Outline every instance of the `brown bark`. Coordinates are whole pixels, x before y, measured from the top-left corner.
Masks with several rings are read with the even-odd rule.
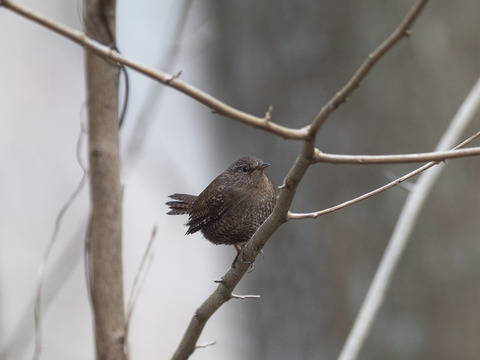
[[[92,280],[91,291],[95,322],[95,336],[97,352],[97,359],[125,359],[124,346],[124,311],[122,261],[122,215],[119,146],[118,92],[119,66],[89,51],[86,51],[86,74],[88,101],[89,153],[91,196],[90,239]],[[89,0],[85,2],[84,15],[85,26],[87,35],[106,45],[115,46],[115,1]]]

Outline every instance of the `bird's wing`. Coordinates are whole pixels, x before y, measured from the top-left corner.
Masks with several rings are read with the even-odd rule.
[[[219,191],[220,189],[216,187],[216,191],[211,191],[207,188],[205,189],[206,195],[201,197],[202,201],[198,201],[193,205],[190,217],[186,224],[189,228],[186,234],[190,234],[198,231],[216,221],[224,215],[233,204],[235,204],[237,195],[233,192],[225,193],[225,191]]]

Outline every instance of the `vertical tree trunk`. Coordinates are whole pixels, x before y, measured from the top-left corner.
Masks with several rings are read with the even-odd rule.
[[[124,346],[124,311],[122,261],[122,214],[120,172],[119,145],[118,95],[119,67],[114,64],[88,51],[86,51],[86,72],[88,107],[89,153],[91,196],[90,240],[91,244],[91,291],[95,322],[95,335],[97,354],[97,359],[125,359]],[[113,47],[115,43],[115,0],[86,0],[84,7],[84,20],[87,35],[102,43]]]

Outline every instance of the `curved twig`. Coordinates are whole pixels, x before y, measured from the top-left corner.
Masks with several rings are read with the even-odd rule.
[[[63,217],[82,190],[86,183],[88,178],[88,172],[80,156],[83,139],[86,132],[82,124],[81,131],[77,143],[76,156],[77,154],[77,160],[83,172],[82,176],[77,186],[74,190],[57,215],[53,231],[48,245],[41,260],[38,271],[37,276],[38,277],[36,287],[34,307],[35,337],[35,348],[33,358],[35,360],[40,358],[42,346],[42,291],[45,273],[45,269],[54,245],[55,245],[63,218]]]

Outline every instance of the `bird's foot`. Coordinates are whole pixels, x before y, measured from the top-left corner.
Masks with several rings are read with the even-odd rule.
[[[241,261],[245,264],[249,265],[250,269],[249,269],[248,273],[251,273],[254,269],[254,260],[250,261],[247,261],[245,257],[244,251],[245,245],[246,247],[247,242],[244,242],[240,243],[234,244],[234,246],[237,252],[237,254],[231,266],[231,270],[236,276],[237,274],[235,270],[237,263],[239,260],[241,257]],[[261,251],[262,257],[263,259],[264,254],[262,249]]]
[[[238,258],[238,254],[231,265],[230,269],[234,275],[239,275],[236,271],[236,267]],[[251,273],[254,269],[254,262],[244,262],[244,263],[249,265],[249,268],[248,273]]]
[[[254,264],[254,260],[252,261],[246,261],[245,257],[243,256],[245,255],[242,255],[242,259],[245,264],[249,264],[253,265]],[[260,250],[260,254],[262,255],[262,259],[264,259],[264,251],[262,250]]]

